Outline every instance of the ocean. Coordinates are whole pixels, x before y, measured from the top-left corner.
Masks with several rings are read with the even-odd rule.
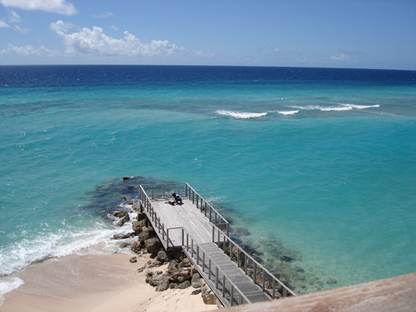
[[[301,293],[388,277],[416,270],[416,71],[343,69],[193,66],[2,66],[0,72],[0,293],[8,291],[24,283],[12,275],[34,262],[75,253],[83,248],[108,241],[117,229],[106,217],[107,210],[117,206],[120,195],[112,193],[123,176],[138,176],[156,180],[191,183],[230,219],[237,235],[270,267],[278,268],[295,290]]]

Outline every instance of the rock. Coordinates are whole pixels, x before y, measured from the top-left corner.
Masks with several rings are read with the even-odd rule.
[[[332,285],[337,283],[337,280],[333,278],[329,278],[326,282],[327,284]]]
[[[295,260],[293,257],[285,255],[284,255],[280,257],[280,260],[287,262],[291,262]]]
[[[128,214],[118,220],[116,223],[117,226],[122,226],[127,222],[131,219],[130,218]]]
[[[189,259],[188,258],[184,258],[178,265],[178,267],[182,268],[191,267],[192,265]]]
[[[117,240],[126,239],[131,237],[134,236],[135,233],[133,232],[129,232],[131,233],[126,233],[114,234],[112,238],[112,239]]]
[[[170,284],[169,283],[169,276],[166,274],[162,274],[159,279],[158,284],[156,287],[156,291],[164,291],[168,289]]]
[[[178,284],[176,288],[180,289],[184,289],[187,288],[191,286],[191,282],[188,280],[186,280]]]
[[[142,272],[146,269],[146,266],[142,266],[138,268],[137,271],[137,272],[141,273]]]
[[[134,233],[139,234],[142,232],[144,226],[145,228],[146,224],[146,220],[141,220],[139,221],[132,221],[132,231],[133,229]]]
[[[112,214],[114,217],[121,218],[126,217],[124,216],[128,215],[128,212],[123,210],[117,210],[112,213]]]
[[[153,238],[149,238],[144,241],[144,244],[147,251],[148,252],[151,254],[151,257],[155,257],[160,249],[162,248],[162,244],[160,242],[158,238],[154,237]]]
[[[192,275],[191,284],[193,288],[200,288],[202,286],[203,282],[203,281],[199,273],[195,273]]]
[[[163,263],[168,261],[168,257],[167,253],[163,250],[160,250],[157,254],[156,259],[162,263]]]
[[[178,265],[177,261],[173,259],[173,260],[170,261],[167,268],[167,272],[172,273],[176,272],[177,270],[178,272]]]
[[[127,242],[123,241],[123,242],[118,243],[119,248],[125,248],[131,245],[129,244],[131,243]]]
[[[141,212],[140,211],[137,215],[137,221],[139,221],[146,220],[147,218],[145,213]]]
[[[150,226],[146,227],[144,227],[143,226],[142,231],[140,235],[140,238],[144,241],[155,236],[155,232],[153,228]]]
[[[157,267],[162,265],[163,264],[159,261],[157,260],[153,260],[155,261],[150,261],[152,262],[148,263],[148,268],[152,268]]]
[[[191,295],[195,295],[200,294],[202,290],[201,289],[201,288],[197,289],[196,289],[191,292]]]
[[[141,242],[137,241],[134,241],[132,245],[131,246],[131,250],[136,253],[139,254],[142,248],[142,246]]]
[[[133,258],[132,256],[129,260],[130,263],[137,263],[137,258],[135,255]]]
[[[204,303],[207,304],[216,304],[216,297],[210,288],[206,285],[204,285],[201,289],[201,295]]]
[[[236,228],[235,229],[235,233],[239,236],[249,236],[250,234],[250,233],[246,228],[238,227]]]

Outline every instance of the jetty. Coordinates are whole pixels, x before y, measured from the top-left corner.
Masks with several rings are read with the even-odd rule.
[[[146,191],[146,185],[139,185],[139,198],[140,208],[146,215],[166,251],[173,249],[181,249],[193,264],[208,285],[225,307],[267,301],[283,297],[295,296],[294,292],[256,260],[245,250],[230,237],[230,224],[218,211],[213,205],[197,192],[188,182],[183,187],[173,190],[183,198],[183,205],[171,205],[168,201],[170,194],[154,195],[151,189]]]

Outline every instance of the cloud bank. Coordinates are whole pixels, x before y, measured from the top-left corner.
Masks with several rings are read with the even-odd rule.
[[[102,28],[95,26],[91,28],[85,27],[78,31],[71,32],[73,26],[60,20],[50,24],[50,29],[63,38],[67,53],[73,53],[96,54],[106,56],[130,56],[128,57],[142,56],[169,55],[181,49],[177,45],[166,40],[153,40],[146,42],[142,41],[133,34],[125,31],[123,37],[119,38],[112,37],[106,34]]]
[[[38,11],[42,11],[60,14],[67,15],[73,15],[77,13],[77,12],[73,4],[68,2],[65,0],[0,0],[0,4],[6,7],[11,8],[15,8],[25,10]]]
[[[7,48],[1,49],[0,50],[0,55],[11,55],[32,56],[47,56],[52,55],[52,51],[47,48],[43,46],[35,47],[31,45],[25,45],[19,46],[11,44],[9,44]]]

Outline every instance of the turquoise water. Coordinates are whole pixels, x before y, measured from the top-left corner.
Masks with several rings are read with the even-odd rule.
[[[60,256],[111,237],[112,225],[94,210],[84,209],[96,187],[126,175],[137,175],[192,183],[204,194],[213,199],[234,222],[233,227],[246,227],[252,235],[244,238],[261,252],[265,260],[273,264],[273,247],[286,249],[294,255],[292,263],[283,263],[288,269],[304,273],[292,276],[292,283],[300,292],[361,282],[414,271],[416,267],[416,131],[416,84],[415,80],[379,81],[373,78],[288,80],[228,78],[160,81],[156,78],[150,81],[134,80],[134,73],[125,74],[121,80],[110,75],[114,69],[99,68],[110,73],[108,77],[93,82],[56,82],[57,77],[81,75],[58,70],[48,74],[35,72],[32,77],[0,78],[0,164],[0,274],[7,275],[47,256]]]

